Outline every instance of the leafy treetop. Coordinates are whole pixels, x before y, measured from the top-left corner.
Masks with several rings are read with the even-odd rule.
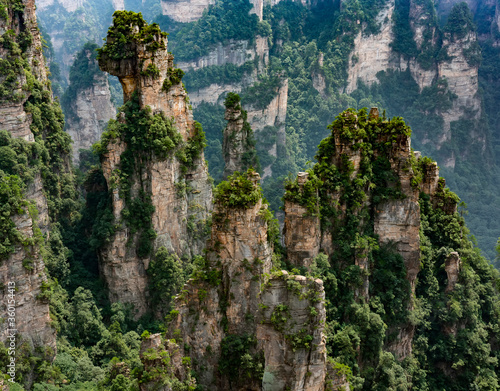
[[[98,50],[98,59],[105,57],[115,60],[129,59],[135,57],[134,44],[145,44],[147,50],[152,52],[166,48],[163,39],[167,37],[167,33],[161,31],[159,25],[155,23],[148,25],[144,20],[141,13],[136,13],[132,11],[115,11],[113,15],[113,24],[108,30],[107,40],[105,45]]]
[[[254,183],[252,180],[257,174],[253,168],[249,168],[246,173],[242,174],[236,172],[232,175],[228,177],[227,181],[223,181],[215,188],[215,203],[225,208],[227,207],[234,208],[249,208],[255,205],[262,196],[262,191],[259,185]]]
[[[447,23],[444,29],[445,32],[451,34],[452,39],[463,39],[470,32],[475,30],[475,25],[473,21],[473,16],[466,2],[460,2],[462,3],[455,4],[452,9],[448,18]]]
[[[231,108],[237,109],[241,109],[241,105],[240,104],[241,100],[239,95],[238,94],[233,92],[229,92],[224,102],[226,109]]]

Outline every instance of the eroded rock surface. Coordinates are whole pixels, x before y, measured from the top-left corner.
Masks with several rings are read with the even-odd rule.
[[[92,145],[99,140],[109,120],[115,117],[116,110],[111,101],[111,95],[109,87],[107,74],[99,71],[94,73],[89,86],[85,86],[75,91],[75,99],[69,103],[68,110],[66,114],[66,122],[65,129],[70,135],[73,141],[73,160],[76,165],[80,161],[79,149],[91,149]],[[85,50],[84,54],[89,63],[85,69],[91,69],[97,67],[97,62],[90,49]]]
[[[161,3],[163,15],[167,15],[174,20],[180,22],[184,23],[196,21],[202,16],[204,11],[208,8],[208,6],[215,3],[215,0],[162,0]],[[264,0],[250,0],[250,2],[253,6],[251,13],[255,13],[262,21]]]
[[[316,205],[316,211],[308,211],[307,207],[295,202],[285,199],[285,207],[284,205],[285,217],[284,228],[283,232],[285,245],[287,249],[287,253],[288,261],[296,266],[304,266],[309,268],[313,260],[319,253],[321,236],[321,231],[319,213],[319,205]],[[303,187],[308,178],[308,172],[299,172],[297,181],[303,193]]]
[[[238,101],[229,104],[229,95],[226,101],[226,107],[225,118],[228,122],[223,132],[223,152],[225,163],[223,175],[225,179],[236,171],[240,172],[245,171],[251,166],[256,168],[258,164],[255,149],[255,142],[253,136],[253,132],[247,120],[247,112],[242,109],[239,98],[235,93],[231,96]]]
[[[33,203],[38,211],[30,210],[26,204],[20,213],[10,217],[24,243],[15,243],[14,252],[0,261],[0,309],[2,320],[0,324],[0,343],[5,341],[14,328],[18,335],[18,345],[24,341],[32,348],[36,347],[40,348],[47,347],[48,358],[55,354],[55,330],[50,326],[49,305],[43,294],[47,287],[44,261],[40,251],[41,235],[48,233],[49,221],[47,202],[40,172],[37,172],[24,190],[23,199]],[[11,29],[16,40],[22,32],[31,34],[31,42],[22,53],[30,68],[31,77],[38,81],[46,94],[51,94],[48,84],[44,58],[42,52],[42,43],[35,13],[35,2],[31,0],[23,0],[23,10],[15,10],[12,4],[7,4],[6,9],[8,16],[7,20],[0,17],[0,34]],[[0,100],[0,130],[6,130],[15,138],[21,138],[30,142],[34,141],[34,136],[30,129],[32,117],[25,109],[25,104],[30,95],[27,74],[21,66],[16,75],[16,88],[8,92],[12,95]],[[5,47],[0,50],[0,59],[7,62],[14,61],[17,55],[10,53],[10,49]],[[6,320],[9,303],[15,307],[15,326]],[[33,374],[27,374],[29,383]],[[16,289],[9,292],[9,288]],[[0,82],[5,82],[3,77]]]
[[[247,207],[229,207],[220,203],[216,203],[212,233],[208,246],[206,269],[199,271],[194,279],[190,280],[176,300],[176,305],[169,328],[169,335],[181,337],[189,350],[184,352],[191,357],[195,371],[199,374],[199,384],[206,389],[289,390],[323,390],[325,386],[326,358],[324,327],[325,315],[323,281],[299,276],[291,276],[282,271],[270,274],[272,266],[272,250],[267,239],[266,205],[260,197],[256,203]],[[246,354],[250,355],[255,369],[245,376],[238,357],[231,360],[229,346],[235,340],[241,340],[246,346]],[[259,175],[249,173],[248,179],[257,187]]]
[[[375,246],[371,239],[362,237],[364,232],[374,232],[380,246],[391,246],[403,259],[411,292],[410,296],[414,295],[416,278],[420,268],[420,214],[419,195],[421,191],[430,195],[434,203],[439,202],[444,183],[439,180],[438,166],[429,159],[423,160],[419,153],[411,150],[409,132],[403,128],[399,134],[386,133],[382,130],[372,135],[366,134],[356,113],[348,111],[342,114],[342,119],[335,122],[332,129],[330,154],[320,156],[320,162],[313,171],[322,182],[309,178],[310,173],[299,173],[297,180],[287,186],[285,197],[285,224],[284,237],[289,260],[296,266],[311,267],[312,259],[322,252],[333,256],[338,250],[335,238],[346,229],[350,216],[356,216],[358,234],[352,244],[353,258],[350,262],[361,269],[361,283],[355,289],[354,296],[357,301],[369,300],[370,276],[373,265],[368,256]],[[375,161],[385,161],[393,177],[385,186],[396,189],[398,196],[374,197],[377,185],[364,187],[365,196],[352,206],[352,200],[344,194],[346,177],[354,183],[366,174],[367,157],[359,146],[368,141],[374,148],[369,158]],[[386,348],[401,360],[410,354],[414,328],[409,322],[396,330],[398,338]],[[389,122],[379,118],[378,109],[373,108],[365,120],[376,121],[378,129],[383,129]],[[337,170],[342,172],[342,186],[331,186],[341,177],[334,177]],[[336,167],[324,174],[322,170],[327,161]],[[320,201],[328,214],[319,219]],[[417,167],[421,171],[418,182],[413,169]],[[409,300],[409,309],[413,309],[413,301]],[[453,205],[449,205],[451,214]]]
[[[140,164],[141,174],[135,172],[131,191],[136,195],[141,189],[150,195],[154,211],[152,215],[152,228],[156,233],[153,253],[161,246],[181,256],[191,256],[201,253],[204,246],[204,231],[206,222],[212,207],[212,187],[202,151],[200,149],[198,157],[186,168],[176,155],[162,158],[155,155]],[[161,113],[167,118],[172,118],[185,146],[193,138],[199,137],[200,128],[194,122],[187,95],[181,83],[182,73],[173,67],[173,56],[167,52],[167,37],[157,31],[153,41],[145,43],[133,38],[126,44],[131,53],[128,57],[117,59],[102,53],[99,62],[101,68],[118,77],[123,87],[125,103],[130,100],[135,93],[141,109],[150,109],[153,114]],[[138,257],[136,246],[127,244],[132,229],[123,223],[110,242],[100,254],[101,269],[109,287],[111,302],[119,301],[134,304],[137,318],[147,311],[147,270],[151,256]],[[102,160],[103,172],[109,188],[113,189],[113,211],[116,221],[122,221],[122,215],[127,206],[119,189],[115,186],[116,174],[121,167],[121,157],[128,147],[123,140],[116,138],[109,143]],[[135,32],[139,31],[139,25],[131,28]],[[158,50],[151,50],[148,45],[156,46]],[[108,44],[113,43],[113,38],[108,37]],[[119,121],[126,121],[124,117],[120,117]]]
[[[468,119],[477,119],[481,116],[481,104],[478,92],[478,65],[467,59],[465,53],[469,51],[472,55],[477,45],[477,37],[475,33],[469,33],[465,37],[455,38],[446,33],[443,38],[442,47],[449,57],[445,60],[437,61],[425,67],[414,57],[407,58],[391,49],[391,45],[394,41],[394,29],[393,14],[395,5],[394,1],[390,0],[380,11],[376,19],[380,26],[380,31],[376,34],[366,34],[364,26],[355,38],[355,46],[349,58],[349,65],[346,92],[350,93],[356,89],[358,79],[369,85],[378,81],[376,76],[379,71],[393,70],[402,72],[409,71],[421,90],[426,87],[430,87],[440,80],[445,80],[447,84],[447,90],[457,97],[453,101],[453,107],[446,111],[440,113],[444,121],[443,131],[438,140],[432,139],[432,142],[437,142],[438,149],[451,139],[451,122],[455,121],[465,114]],[[410,24],[417,48],[421,49],[424,42],[432,47],[437,47],[439,38],[437,28],[424,4],[416,1],[410,1]],[[454,167],[456,156],[451,155],[441,163],[448,167]],[[474,137],[484,144],[486,140],[484,135],[478,134]],[[430,142],[430,138],[425,138],[423,143]]]

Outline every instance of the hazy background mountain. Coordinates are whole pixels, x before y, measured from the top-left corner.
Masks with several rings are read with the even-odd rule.
[[[279,209],[283,178],[305,168],[313,156],[319,143],[328,133],[326,127],[343,109],[377,106],[389,116],[403,116],[413,129],[413,148],[436,159],[448,184],[468,206],[466,219],[483,252],[492,260],[495,256],[494,247],[500,232],[500,186],[498,149],[499,145],[500,61],[499,5],[497,0],[460,2],[423,0],[309,1],[222,0],[218,1],[111,1],[39,1],[37,12],[44,31],[51,40],[52,76],[61,97],[68,84],[71,66],[77,53],[88,40],[99,44],[109,25],[113,11],[123,8],[142,12],[147,20],[159,23],[162,29],[169,32],[169,46],[179,67],[186,72],[184,81],[193,105],[195,118],[204,126],[208,141],[206,153],[211,175],[218,181],[223,173],[222,130],[225,126],[222,103],[227,91],[239,92],[255,133],[262,168],[264,192],[274,210]],[[109,89],[116,107],[120,104],[120,87],[112,78]]]

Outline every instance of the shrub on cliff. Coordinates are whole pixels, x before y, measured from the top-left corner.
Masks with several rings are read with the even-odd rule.
[[[254,184],[250,178],[257,173],[250,167],[244,175],[237,172],[230,176],[226,181],[222,181],[215,189],[214,200],[216,204],[223,208],[241,208],[245,209],[254,206],[262,197],[262,191],[259,185]]]

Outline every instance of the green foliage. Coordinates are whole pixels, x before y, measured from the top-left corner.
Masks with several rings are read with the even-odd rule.
[[[246,104],[251,105],[254,109],[261,110],[265,109],[271,102],[277,94],[278,90],[282,83],[282,78],[277,75],[268,77],[261,77],[259,81],[247,89],[242,93],[242,99]]]
[[[19,244],[23,239],[23,237],[12,219],[13,216],[27,213],[25,209],[28,205],[27,201],[23,198],[22,189],[22,183],[18,176],[6,175],[0,170],[0,196],[1,206],[0,229],[2,239],[0,245],[0,260],[5,260],[9,255],[15,251],[15,246]]]
[[[33,87],[32,83],[34,78],[27,60],[27,50],[32,38],[30,32],[25,32],[16,36],[14,30],[7,29],[0,38],[0,47],[2,47],[5,53],[0,60],[0,75],[2,80],[0,84],[0,101],[7,101],[18,102],[26,98]],[[21,86],[21,82],[23,77],[29,78],[29,82]]]
[[[187,24],[172,34],[172,50],[175,54],[177,59],[181,61],[187,61],[205,55],[219,42],[224,42],[230,39],[239,40],[248,40],[252,41],[257,32],[262,32],[263,29],[258,29],[258,17],[254,14],[248,14],[252,7],[249,0],[221,0],[209,6],[208,9],[199,20],[191,24]]]
[[[309,214],[313,215],[318,215],[319,211],[319,202],[318,189],[321,187],[322,183],[314,174],[312,170],[309,170],[307,180],[303,186],[299,186],[297,179],[294,180],[288,179],[285,185],[285,192],[284,199],[301,205],[307,208]]]
[[[153,158],[166,159],[174,155],[182,165],[185,173],[192,168],[198,160],[205,145],[205,136],[200,124],[195,122],[195,134],[185,142],[174,126],[171,119],[167,119],[163,113],[152,115],[149,108],[141,110],[139,104],[138,97],[136,93],[122,108],[121,112],[125,114],[125,121],[110,121],[107,130],[103,135],[100,143],[96,144],[94,148],[101,156],[107,149],[108,142],[118,137],[127,144],[127,149],[121,154],[120,166],[115,175],[115,182],[120,191],[120,195],[125,201],[126,207],[122,212],[122,217],[131,231],[130,241],[137,234],[137,255],[142,258],[149,256],[152,249],[152,240],[157,236],[152,227],[151,217],[154,211],[150,194],[142,188],[134,197],[131,192],[135,175],[139,171],[139,178],[144,167],[143,162]],[[108,223],[112,223],[110,214],[104,211],[104,217]],[[103,230],[105,234],[112,231],[107,223]]]
[[[163,83],[162,90],[166,92],[170,89],[172,85],[176,85],[180,83],[184,75],[185,74],[183,70],[179,68],[177,69],[172,68],[168,68],[167,71],[167,77],[164,81]],[[159,71],[158,74],[159,76]]]
[[[407,273],[403,258],[394,248],[386,245],[374,251],[373,256],[374,260],[373,271],[370,281],[370,289],[372,297],[372,306],[378,308],[381,303],[383,309],[380,314],[385,324],[390,325],[395,325],[402,324],[407,320],[409,315],[408,310],[410,304],[411,290],[410,285],[406,277]]]
[[[239,335],[229,334],[221,341],[221,356],[218,364],[219,372],[229,378],[230,384],[244,384],[251,379],[260,381],[264,373],[264,358],[262,353],[253,353],[257,343],[255,336],[247,335]]]
[[[70,324],[74,326],[71,331],[71,338],[76,344],[78,346],[82,344],[89,346],[97,344],[100,340],[105,329],[102,319],[101,311],[97,307],[93,298],[91,292],[81,287],[79,287],[75,292],[72,298],[69,319]]]
[[[92,249],[96,250],[109,242],[115,230],[114,225],[114,217],[111,206],[111,197],[108,191],[107,184],[101,168],[92,168],[86,175],[84,183],[84,187],[86,191],[86,204],[82,218],[81,223],[85,228],[81,229],[87,232],[91,232],[89,243]]]
[[[230,109],[240,110],[241,108],[241,99],[239,95],[237,93],[229,92],[226,97],[224,103],[226,109],[232,108]]]
[[[222,150],[222,135],[226,122],[224,119],[224,109],[220,106],[202,102],[193,111],[194,117],[197,121],[203,124],[204,131],[206,132],[206,143],[207,145],[204,151],[204,155],[208,162],[209,172],[212,178],[217,182],[221,180],[222,178],[224,166],[224,160]]]
[[[170,312],[171,307],[172,297],[180,291],[187,279],[186,273],[180,260],[175,253],[169,253],[166,248],[162,247],[156,252],[154,259],[150,263],[147,271],[149,278],[149,290],[152,305],[156,308],[161,307],[164,313]]]
[[[422,269],[419,277],[416,291],[423,320],[418,324],[415,339],[415,356],[428,373],[427,378],[429,389],[443,388],[457,390],[464,390],[484,387],[495,389],[498,381],[495,371],[498,359],[490,344],[497,333],[495,325],[498,321],[498,312],[493,308],[498,308],[498,273],[479,253],[467,236],[468,232],[461,215],[447,207],[446,201],[450,196],[443,191],[439,202],[433,206],[428,196],[421,195],[421,225]],[[458,251],[461,259],[461,266],[456,284],[451,292],[445,290],[449,282],[442,266],[451,251]],[[437,371],[435,366],[437,362],[446,362],[447,372]]]
[[[129,59],[135,57],[135,45],[145,45],[147,51],[154,52],[161,48],[165,50],[165,45],[163,40],[168,34],[161,31],[159,25],[155,23],[148,25],[144,20],[141,13],[136,13],[132,11],[115,11],[113,14],[113,24],[108,30],[107,40],[105,45],[101,48],[97,50],[98,54],[98,60],[100,61],[106,58],[117,61]],[[138,31],[134,32],[134,27],[138,27]]]
[[[154,79],[155,79],[159,78],[160,74],[160,70],[159,69],[154,63],[149,63],[145,70],[141,71],[141,76],[150,77]]]
[[[469,9],[468,5],[464,2],[461,2],[454,5],[448,17],[447,23],[444,28],[444,32],[450,34],[453,41],[462,39],[466,37],[468,33],[475,31],[475,25],[473,21],[473,16]]]
[[[218,268],[212,266],[206,257],[198,256],[193,260],[194,268],[193,273],[191,277],[196,281],[202,281],[206,282],[213,287],[217,287],[221,285],[222,271]]]
[[[191,169],[195,168],[195,164],[197,163],[202,152],[206,145],[206,141],[205,134],[202,127],[200,123],[195,121],[194,125],[195,127],[195,134],[189,138],[183,149],[179,150],[176,154],[176,156],[183,165],[184,173]]]
[[[230,120],[225,130],[230,129],[231,121],[243,119],[243,125],[240,130],[239,126],[233,122],[233,129],[231,133],[227,133],[224,130],[224,139],[223,150],[225,161],[229,157],[232,150],[242,150],[241,157],[235,157],[240,159],[237,164],[241,170],[246,170],[250,168],[260,171],[261,168],[257,153],[255,146],[256,142],[253,134],[253,130],[247,120],[247,112],[241,108],[241,100],[239,95],[230,91],[225,100],[226,110],[232,110],[233,112],[229,118],[235,118]],[[234,140],[238,131],[241,132],[236,145]],[[227,169],[225,167],[224,176],[228,175]]]
[[[237,171],[225,181],[223,181],[216,187],[214,195],[214,202],[224,208],[249,208],[255,205],[262,198],[262,191],[259,185],[254,185],[251,178],[256,173],[254,169],[249,168],[245,174],[241,174]]]

